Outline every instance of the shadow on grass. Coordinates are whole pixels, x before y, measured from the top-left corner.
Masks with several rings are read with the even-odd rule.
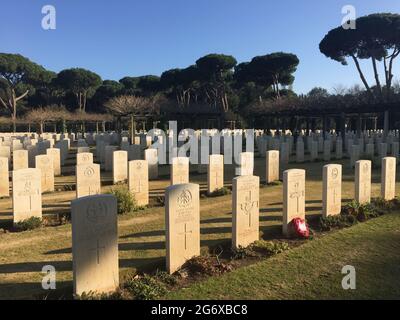
[[[155,230],[151,231],[139,232],[122,236],[119,238],[124,239],[138,237],[147,237],[160,236],[164,236],[165,234],[165,230]]]
[[[72,271],[72,261],[39,261],[37,262],[26,262],[20,263],[4,264],[0,265],[0,273],[9,274],[17,273],[36,272],[40,273],[44,265],[50,265],[54,267],[58,272],[63,271]],[[158,257],[154,258],[139,258],[123,259],[119,259],[119,268],[128,268],[130,267],[138,269],[142,266],[147,266],[161,261],[165,261],[165,257]]]
[[[41,282],[34,282],[14,283],[0,284],[0,299],[3,300],[11,299],[36,300],[72,300],[73,296],[72,295],[73,286],[72,281],[57,281],[55,290],[44,290],[41,285]]]

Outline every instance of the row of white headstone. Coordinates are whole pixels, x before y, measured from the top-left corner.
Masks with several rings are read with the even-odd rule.
[[[118,266],[118,248],[117,203],[115,197],[108,195],[87,196],[71,202],[72,219],[74,294],[79,295],[85,292],[107,292],[115,290],[119,285]],[[169,186],[165,192],[166,250],[166,268],[169,273],[175,273],[188,259],[200,255],[200,193],[198,184],[183,183]],[[260,178],[252,175],[236,176],[232,182],[232,247],[245,247],[259,239],[259,221],[260,203],[259,190]],[[299,169],[284,170],[283,177],[283,216],[282,231],[285,236],[292,236],[293,230],[291,222],[296,218],[305,219],[305,170]],[[323,167],[323,216],[341,214],[341,199],[342,169],[341,165],[331,164]],[[360,203],[369,203],[371,196],[371,162],[367,160],[361,160],[356,162],[355,177],[355,199]],[[382,197],[389,201],[395,197],[396,159],[391,157],[383,159],[382,170]]]
[[[41,184],[41,192],[54,192],[54,176],[59,176],[61,173],[60,154],[60,150],[56,148],[49,148],[46,155],[39,155],[35,156],[35,168],[40,170]],[[9,161],[7,157],[0,157],[0,172],[1,176],[0,185],[0,197],[9,197]],[[13,154],[13,172],[20,172],[21,170],[25,170],[29,168],[28,159],[28,150],[16,150]]]

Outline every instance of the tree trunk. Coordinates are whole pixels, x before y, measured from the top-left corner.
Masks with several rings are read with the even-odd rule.
[[[130,117],[130,122],[129,126],[130,136],[131,144],[134,144],[136,131],[136,125],[135,118],[133,114],[131,114]]]
[[[66,121],[64,118],[62,121],[62,129],[61,130],[63,134],[67,131]]]
[[[314,134],[316,130],[316,119],[314,118],[312,118],[311,123],[311,130]]]
[[[16,119],[17,115],[16,114],[17,108],[17,104],[14,91],[13,89],[12,96],[12,101],[11,99],[12,107],[12,115],[13,129],[13,133],[16,133]]]
[[[370,88],[366,79],[361,69],[358,59],[353,55],[352,56],[353,60],[359,73],[359,75],[368,93],[373,100],[375,99],[374,95]]]
[[[379,97],[380,95],[381,100],[383,100],[382,86],[381,85],[378,72],[376,63],[376,59],[373,57],[372,56],[372,61],[374,73],[374,75],[377,87],[379,92]]]
[[[389,110],[385,110],[384,113],[384,136],[385,140],[388,134],[389,128]]]

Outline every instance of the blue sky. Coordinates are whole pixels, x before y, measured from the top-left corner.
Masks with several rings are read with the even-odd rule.
[[[345,67],[327,58],[319,52],[318,46],[324,35],[331,29],[340,25],[343,17],[341,10],[344,5],[353,5],[357,11],[357,16],[378,12],[400,12],[400,0],[286,0],[282,1],[258,0],[117,0],[110,1],[78,0],[13,0],[2,3],[0,14],[0,52],[19,53],[55,72],[72,67],[83,67],[98,73],[102,78],[118,80],[123,77],[150,74],[160,75],[163,71],[177,67],[185,67],[193,63],[200,57],[209,53],[221,53],[233,55],[239,62],[248,61],[254,56],[279,51],[293,52],[299,56],[300,62],[294,86],[295,92],[304,93],[317,85],[330,90],[340,84],[348,87],[360,82],[354,67],[350,65]],[[48,4],[54,5],[57,11],[57,29],[45,31],[41,27],[42,7]],[[395,65],[395,71],[398,75],[399,66]],[[372,82],[372,74],[367,73],[368,77]],[[370,69],[369,63],[363,67]]]

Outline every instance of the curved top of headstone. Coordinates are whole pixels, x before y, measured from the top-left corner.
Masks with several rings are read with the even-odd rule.
[[[340,164],[327,164],[323,166],[323,168],[327,167],[325,168],[338,167],[342,167],[342,165]]]
[[[305,176],[306,170],[302,169],[301,169],[287,169],[289,170],[285,170],[284,173],[285,175],[289,175],[304,174]]]
[[[251,175],[248,175],[244,176],[237,176],[233,178],[233,181],[246,182],[252,183],[253,182],[257,184],[259,183],[260,179],[258,176]]]
[[[100,195],[94,195],[81,197],[77,199],[71,201],[71,208],[72,218],[78,218],[78,220],[84,219],[87,223],[103,223],[109,221],[113,221],[112,219],[116,217],[117,213],[117,199],[114,195],[108,194],[104,194]]]
[[[222,158],[222,161],[224,156],[220,154],[212,154],[208,156],[210,157],[208,158],[215,160],[221,160]]]

